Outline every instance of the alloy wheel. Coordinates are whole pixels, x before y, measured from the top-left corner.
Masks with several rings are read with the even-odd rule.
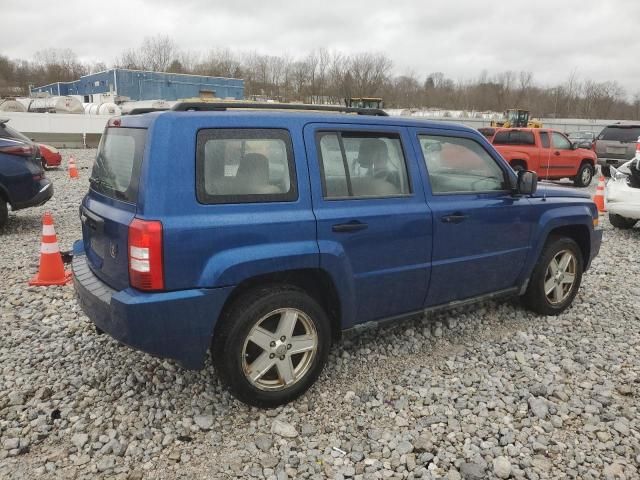
[[[569,250],[562,250],[555,255],[549,264],[546,271],[544,283],[544,292],[547,299],[551,304],[555,305],[561,303],[570,295],[576,279],[577,260],[573,252]]]
[[[284,308],[272,311],[258,320],[251,329],[244,343],[242,351],[242,368],[247,379],[252,385],[261,390],[281,390],[292,386],[306,375],[312,364],[318,349],[318,336],[314,324],[308,316],[300,310],[293,308]]]

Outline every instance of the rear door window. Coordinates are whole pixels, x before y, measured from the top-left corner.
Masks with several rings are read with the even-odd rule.
[[[393,133],[345,132],[320,132],[317,138],[322,174],[324,197],[328,199],[391,197],[409,195],[411,191],[408,180],[406,163],[399,134]]]
[[[494,138],[493,143],[497,145],[535,145],[535,141],[534,137],[533,132],[528,131],[512,130],[504,130],[496,133]]]
[[[550,140],[548,132],[539,132],[542,149],[543,148],[549,148],[550,146]]]
[[[598,140],[604,140],[617,141],[625,143],[636,143],[640,135],[640,127],[609,126],[602,131],[598,137]]]
[[[291,139],[288,131],[279,129],[207,129],[199,131],[197,139],[196,173],[197,195],[199,201],[206,204],[217,203],[235,203],[289,201],[297,199],[296,180]]]
[[[136,203],[140,170],[144,153],[147,129],[111,127],[106,129],[101,139],[90,180],[91,188],[107,196],[131,203]]]

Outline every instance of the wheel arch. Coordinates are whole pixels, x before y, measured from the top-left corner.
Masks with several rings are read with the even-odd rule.
[[[551,237],[567,237],[573,239],[578,245],[583,258],[583,267],[586,272],[590,264],[591,252],[591,235],[590,226],[593,221],[591,214],[582,207],[571,207],[566,209],[550,210],[542,217],[535,243],[527,260],[526,265],[523,271],[520,283],[522,294],[526,289],[529,281],[543,249]]]
[[[527,170],[529,166],[529,164],[528,159],[523,158],[520,156],[509,159],[508,163],[513,167],[515,166],[513,165],[523,165],[525,170]]]
[[[326,313],[330,320],[331,331],[333,339],[339,339],[342,331],[342,305],[336,286],[330,274],[325,270],[318,268],[303,268],[297,269],[285,270],[253,276],[244,280],[234,288],[226,300],[220,316],[224,315],[225,310],[239,297],[251,290],[270,286],[289,285],[299,288],[308,294],[318,302]],[[219,328],[220,322],[217,322],[213,333]]]

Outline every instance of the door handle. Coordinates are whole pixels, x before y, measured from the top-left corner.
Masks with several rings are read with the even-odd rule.
[[[444,223],[450,223],[457,224],[462,222],[468,218],[469,216],[464,214],[460,212],[455,212],[455,213],[441,217],[441,221]]]
[[[349,222],[341,224],[337,224],[332,226],[332,231],[339,233],[348,233],[363,230],[368,228],[368,224],[355,220]]]
[[[559,151],[555,151],[554,154],[556,156],[560,156],[560,152]]]

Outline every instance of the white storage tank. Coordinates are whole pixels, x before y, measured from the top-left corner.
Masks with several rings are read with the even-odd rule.
[[[106,102],[99,105],[98,110],[98,115],[105,115],[118,116],[122,114],[120,107],[114,103]]]
[[[66,113],[69,114],[81,114],[85,112],[82,102],[75,98],[68,96],[54,96],[56,97],[38,98],[31,99],[28,112]]]
[[[85,114],[90,115],[96,115],[98,110],[98,105],[94,103],[83,103],[84,110]]]
[[[0,111],[9,112],[26,112],[27,108],[21,103],[14,99],[0,99]]]

